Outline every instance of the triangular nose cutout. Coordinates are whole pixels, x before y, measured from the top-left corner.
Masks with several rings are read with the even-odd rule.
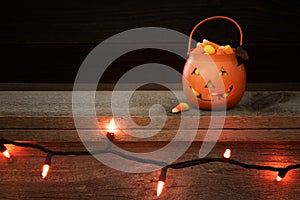
[[[215,87],[211,80],[209,80],[205,86],[205,88],[215,88]]]

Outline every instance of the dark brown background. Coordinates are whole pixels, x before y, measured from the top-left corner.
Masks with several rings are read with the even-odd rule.
[[[134,28],[152,26],[173,29],[188,35],[192,29],[199,21],[214,15],[225,15],[238,21],[244,32],[244,46],[250,56],[250,60],[246,65],[248,83],[284,83],[299,82],[298,67],[298,59],[300,44],[299,34],[300,16],[299,12],[300,2],[289,0],[262,1],[258,0],[246,1],[204,0],[186,1],[112,1],[80,1],[56,0],[48,1],[28,0],[26,1],[2,1],[0,23],[1,27],[0,36],[0,50],[1,60],[0,83],[73,83],[77,72],[82,62],[89,52],[98,44],[109,37],[126,30]],[[105,83],[114,83],[127,70],[137,65],[149,62],[157,62],[169,65],[181,72],[186,61],[171,53],[150,49],[143,49],[126,54],[122,56],[112,64],[101,81]],[[207,38],[217,42],[228,43],[234,45],[238,44],[238,33],[235,27],[223,21],[206,24],[196,33],[194,39],[199,40]]]

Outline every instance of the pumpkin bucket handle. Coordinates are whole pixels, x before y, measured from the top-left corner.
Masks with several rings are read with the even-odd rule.
[[[225,19],[230,21],[236,25],[240,33],[240,46],[242,46],[243,35],[242,30],[238,23],[234,20],[228,17],[224,16],[212,16],[214,17],[210,17],[205,19],[201,21],[195,26],[191,32],[189,37],[188,50],[187,54],[189,57],[189,54],[191,49],[191,45],[192,37],[195,31],[199,26],[208,21],[215,19]]]

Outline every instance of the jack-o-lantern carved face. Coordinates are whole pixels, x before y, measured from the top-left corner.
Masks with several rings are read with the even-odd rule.
[[[237,61],[235,54],[217,55],[207,55],[191,51],[183,71],[183,86],[184,92],[188,100],[194,105],[202,109],[224,109],[233,107],[240,101],[244,93],[246,82],[246,72],[242,63],[239,67]]]

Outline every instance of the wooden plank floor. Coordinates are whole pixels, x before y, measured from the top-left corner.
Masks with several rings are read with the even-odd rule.
[[[9,162],[0,156],[0,199],[129,199],[184,199],[188,200],[205,199],[300,199],[300,169],[289,172],[281,183],[274,182],[275,172],[248,170],[223,163],[212,163],[179,170],[169,169],[166,188],[160,198],[156,197],[156,185],[160,171],[142,174],[121,172],[110,168],[101,163],[92,156],[73,156],[63,157],[57,156],[52,158],[52,166],[49,176],[43,181],[40,176],[41,167],[46,155],[35,150],[7,145],[14,159]],[[300,162],[300,91],[247,91],[239,105],[232,109],[227,111],[225,118],[225,124],[214,124],[214,131],[222,130],[222,134],[217,144],[209,155],[211,157],[220,157],[226,147],[232,148],[234,159],[253,164],[268,165],[283,167]],[[0,95],[0,138],[24,141],[33,141],[54,150],[65,151],[86,151],[78,135],[72,117],[72,93],[65,91],[2,91]],[[146,129],[126,125],[130,116],[117,116],[119,124],[122,129],[116,136],[116,143],[119,147],[135,152],[148,152],[163,147],[173,138],[180,122],[180,116],[169,112],[178,101],[172,93],[165,91],[137,91],[131,99],[130,112],[134,121],[141,125],[147,125],[150,121],[148,114],[149,108],[154,104],[160,103],[163,107],[154,107],[152,111],[156,114],[152,119],[154,123],[153,127]],[[200,111],[201,117],[195,140],[189,149],[178,161],[198,158],[199,149],[212,119],[210,111]],[[98,91],[96,97],[96,110],[100,126],[107,124],[111,117],[110,102],[111,91]],[[80,128],[85,134],[95,134],[97,130],[93,128],[96,124],[90,124],[88,117]],[[143,139],[135,138],[126,134],[127,130],[142,135],[150,131],[159,132],[153,137]],[[192,121],[198,118],[196,108],[192,108],[183,116]],[[165,126],[160,131],[157,127],[163,113],[167,113]],[[194,131],[192,126],[186,126],[184,131],[187,135]],[[178,91],[179,101],[185,101],[182,91]],[[119,110],[124,105],[120,104]]]

